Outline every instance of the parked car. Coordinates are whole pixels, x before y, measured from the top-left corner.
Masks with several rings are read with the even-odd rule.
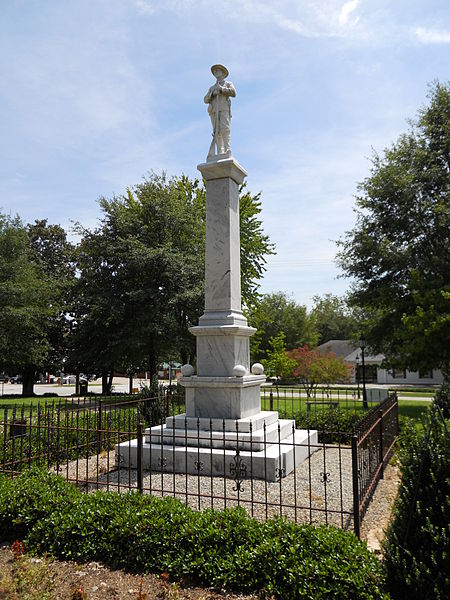
[[[74,375],[68,375],[63,378],[63,383],[65,384],[69,384],[74,385],[76,382],[76,376]]]
[[[21,384],[22,382],[22,377],[21,375],[18,375],[11,377],[10,380],[9,380],[11,384]]]
[[[80,376],[80,380],[82,379],[86,380],[90,382],[95,380],[96,378],[97,380],[97,375],[95,374],[87,374],[81,373]]]
[[[8,383],[9,381],[9,376],[8,376],[5,374],[0,374],[0,383]]]

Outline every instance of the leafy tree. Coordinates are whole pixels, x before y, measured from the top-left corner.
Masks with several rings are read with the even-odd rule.
[[[324,384],[328,385],[342,381],[348,381],[350,378],[350,366],[344,362],[343,357],[337,357],[333,352],[320,352],[317,350],[310,350],[307,345],[293,349],[286,354],[297,363],[293,371],[294,377],[298,378],[305,390],[309,398],[318,384]]]
[[[313,346],[317,344],[318,336],[313,320],[308,314],[306,306],[298,304],[283,292],[277,292],[269,294],[265,294],[256,306],[252,306],[248,312],[248,317],[250,325],[257,328],[257,333],[250,339],[252,360],[262,360],[267,358],[270,347],[270,339],[275,338],[283,331],[286,348],[289,349],[306,344]]]
[[[290,378],[297,363],[287,355],[284,341],[285,337],[283,332],[280,332],[277,336],[270,338],[269,343],[270,348],[267,352],[267,358],[262,360],[263,365],[267,376],[276,378],[277,386],[277,394],[278,392],[278,380]]]
[[[70,322],[67,315],[71,298],[71,294],[75,280],[75,246],[67,240],[67,233],[60,225],[48,223],[46,218],[27,225],[27,233],[30,245],[30,259],[37,267],[42,277],[51,282],[52,296],[51,302],[55,317],[48,321],[46,335],[51,347],[45,367],[48,370],[64,370],[67,358],[70,329]]]
[[[313,298],[314,304],[310,314],[313,319],[319,335],[318,345],[328,341],[338,339],[344,340],[353,338],[359,332],[358,323],[355,313],[348,305],[345,299],[335,295],[328,293],[321,297],[316,294]]]
[[[179,356],[184,363],[195,352],[195,339],[189,332],[189,327],[196,324],[204,306],[205,202],[205,190],[199,181],[184,177],[168,179],[164,174],[152,176],[123,195],[109,200],[102,198],[100,202],[103,214],[100,226],[93,232],[77,226],[82,238],[78,251],[78,267],[80,274],[76,292],[73,314],[76,325],[73,340],[72,360],[80,365],[87,364],[110,374],[116,368],[127,369],[145,365],[151,377],[156,373],[158,361]],[[252,304],[265,253],[272,250],[257,218],[260,211],[259,202],[247,193],[243,195],[241,215],[242,244],[246,258],[242,272],[244,303]]]
[[[49,332],[52,328],[55,320],[59,317],[58,294],[53,285],[53,279],[40,269],[34,260],[34,256],[26,229],[18,217],[13,219],[0,214],[0,368],[11,373],[23,373],[23,395],[32,395],[36,371],[46,365],[53,351]]]
[[[392,598],[396,600],[443,600],[450,597],[450,579],[448,567],[450,556],[450,526],[449,522],[450,502],[450,442],[448,429],[434,404],[425,418],[425,429],[419,430],[410,422],[402,433],[400,451],[401,484],[384,542],[384,566],[387,577],[387,586]]]
[[[49,225],[47,219],[41,219],[27,225],[27,232],[30,243],[32,253],[33,261],[44,274],[54,277],[63,284],[69,283],[75,272],[75,248],[67,239],[67,232],[59,225],[55,224]]]
[[[261,220],[259,218],[261,211],[260,193],[253,196],[245,189],[245,184],[241,188],[239,203],[240,213],[240,240],[241,244],[240,251],[241,277],[242,299],[244,306],[251,307],[256,305],[260,299],[260,295],[258,292],[259,282],[265,272],[266,256],[270,255],[275,253],[273,244],[269,241],[269,237],[263,233]]]
[[[82,367],[86,365],[103,372],[103,392],[108,391],[114,369],[126,370],[143,365],[149,370],[151,379],[156,372],[158,361],[173,352],[193,351],[188,328],[199,314],[202,304],[204,243],[202,241],[204,201],[197,182],[192,183],[186,178],[167,180],[165,176],[154,175],[123,196],[100,200],[103,216],[100,226],[92,232],[77,226],[83,237],[78,249],[78,267],[80,274],[73,314],[76,325],[74,330],[72,360]],[[109,381],[105,380],[108,371]]]
[[[355,281],[350,297],[351,305],[361,307],[367,315],[365,335],[374,352],[384,352],[388,366],[420,370],[441,368],[448,380],[450,360],[450,238],[450,84],[434,83],[430,89],[430,104],[419,111],[417,120],[411,123],[411,129],[381,155],[374,154],[370,176],[358,186],[356,226],[340,242],[339,263],[345,274]]]

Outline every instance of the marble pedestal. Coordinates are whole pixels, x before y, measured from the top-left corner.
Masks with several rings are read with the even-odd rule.
[[[197,372],[195,376],[184,376],[177,381],[186,388],[186,414],[168,418],[165,424],[147,429],[143,446],[143,467],[157,471],[235,477],[239,475],[273,481],[287,475],[313,451],[317,442],[317,431],[295,430],[295,421],[278,419],[278,412],[261,412],[260,387],[266,376],[251,374],[249,346],[249,338],[257,331],[248,325],[241,308],[239,209],[239,186],[243,183],[246,172],[233,157],[219,157],[218,160],[197,165],[206,183],[205,309],[204,314],[200,317],[198,325],[189,329],[196,338],[197,354]],[[116,445],[116,457],[123,466],[137,467],[137,440]]]
[[[242,480],[249,477],[274,482],[289,474],[317,449],[317,431],[296,430],[294,420],[278,419],[278,413],[262,411],[251,418],[233,419],[198,418],[188,417],[184,414],[168,418],[165,424],[146,429],[142,457],[143,468],[164,473],[185,473],[194,475],[219,476]],[[116,446],[116,459],[122,467],[137,468],[137,439]]]

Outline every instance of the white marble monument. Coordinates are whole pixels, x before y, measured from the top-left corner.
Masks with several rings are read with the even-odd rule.
[[[257,331],[248,325],[241,308],[239,209],[239,188],[247,174],[231,154],[230,143],[230,98],[236,95],[234,86],[225,80],[229,71],[221,65],[214,65],[211,69],[217,80],[205,96],[213,126],[213,138],[206,162],[197,166],[206,183],[205,309],[198,325],[189,329],[196,338],[197,352],[197,374],[191,365],[184,365],[179,383],[186,388],[186,413],[168,418],[165,424],[146,429],[142,458],[143,466],[158,471],[226,476],[241,480],[248,476],[274,481],[286,475],[306,458],[317,441],[317,431],[296,430],[294,420],[280,419],[276,411],[261,411],[260,387],[265,381],[262,364],[250,365],[249,338]],[[123,466],[137,467],[137,439],[116,446],[116,456]]]

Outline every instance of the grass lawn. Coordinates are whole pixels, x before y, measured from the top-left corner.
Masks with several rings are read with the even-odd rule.
[[[33,413],[37,408],[38,402],[43,407],[46,402],[48,407],[51,407],[53,402],[56,408],[59,405],[64,408],[66,401],[64,397],[59,398],[31,397],[24,398],[18,395],[17,398],[4,398],[0,397],[0,417],[5,409],[7,409],[9,414],[16,406],[16,411],[20,411],[23,406],[26,413],[29,413],[31,405],[33,406]],[[72,402],[72,398],[67,398],[67,406],[69,407],[78,405]]]
[[[433,399],[437,390],[433,389],[427,392],[423,391],[416,391],[418,392],[410,391],[404,391],[398,390],[397,392],[398,396],[405,397],[416,397]]]
[[[125,400],[126,396],[109,397],[103,398],[99,394],[97,398],[93,397],[86,397],[86,403],[83,399],[79,402],[71,397],[52,397],[48,398],[40,396],[23,398],[17,394],[17,398],[4,398],[0,397],[0,421],[6,408],[10,416],[15,406],[17,412],[21,411],[23,405],[25,414],[29,414],[32,405],[34,414],[37,412],[38,403],[43,410],[46,404],[50,410],[53,404],[55,409],[59,406],[61,410],[69,410],[79,408],[83,409],[85,406],[89,406],[90,401],[94,403],[96,399],[101,398],[104,405],[114,404]]]
[[[411,418],[419,419],[420,417],[426,410],[431,404],[432,400],[407,400],[399,399],[399,416],[403,416]]]
[[[0,399],[0,421],[3,417],[6,408],[10,417],[15,406],[18,412],[24,407],[25,414],[29,415],[31,404],[33,408],[33,413],[36,414],[38,402],[44,407],[46,402],[49,409],[53,403],[56,409],[59,405],[61,410],[75,408],[84,408],[84,402],[73,402],[71,398],[42,398],[35,397],[25,398],[18,395],[17,399]],[[278,399],[275,391],[273,395],[273,409],[285,415],[290,415],[307,410],[305,395],[301,397],[297,394],[282,394],[280,389],[280,395]],[[417,400],[399,399],[399,415],[418,419],[431,403],[430,399],[423,398]],[[339,395],[339,409],[363,413],[362,400],[356,401],[350,396]],[[262,410],[270,410],[269,394],[261,395],[261,404]],[[102,400],[104,405],[112,404],[123,401],[123,397],[111,397]],[[329,406],[325,404],[320,404],[322,396],[316,398],[318,402],[317,406],[312,406],[310,410],[328,410]],[[331,401],[338,401],[338,396],[333,394]],[[322,401],[328,401],[325,396]]]

